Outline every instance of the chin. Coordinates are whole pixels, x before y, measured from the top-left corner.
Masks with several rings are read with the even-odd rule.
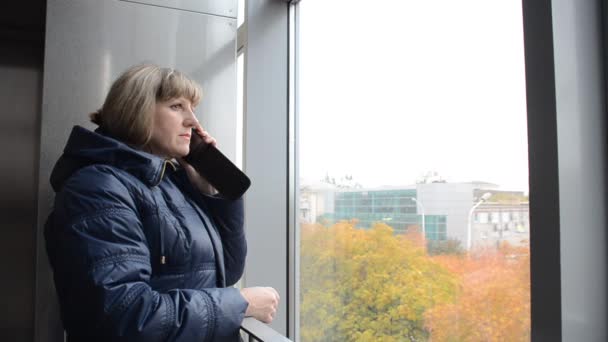
[[[181,158],[186,157],[189,153],[190,152],[189,148],[185,149],[181,149],[175,153],[175,154],[177,158]]]

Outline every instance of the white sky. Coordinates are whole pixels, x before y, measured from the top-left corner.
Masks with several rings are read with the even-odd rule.
[[[498,184],[504,189],[528,191],[527,137],[522,18],[520,0],[436,0],[432,1],[388,0],[363,1],[305,0],[300,3],[300,69],[299,82],[300,102],[299,115],[300,177],[310,181],[320,180],[327,173],[337,178],[349,173],[366,187],[413,184],[418,176],[428,171],[437,171],[447,181],[486,181]]]

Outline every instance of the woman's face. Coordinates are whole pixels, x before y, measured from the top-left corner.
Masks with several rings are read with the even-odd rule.
[[[155,111],[153,119],[152,135],[148,147],[153,154],[166,158],[172,158],[185,157],[189,152],[189,146],[191,135],[191,129],[198,125],[191,102],[182,97],[181,97],[162,102],[157,102],[155,106]]]

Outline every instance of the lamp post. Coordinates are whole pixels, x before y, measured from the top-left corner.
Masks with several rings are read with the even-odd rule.
[[[467,238],[466,249],[470,251],[471,245],[472,222],[472,216],[475,209],[484,202],[489,199],[492,195],[491,193],[487,192],[482,195],[480,199],[470,210],[468,215],[467,234]]]
[[[411,200],[412,200],[418,205],[416,206],[420,206],[420,209],[422,217],[422,234],[424,239],[426,240],[425,218],[424,207],[421,202],[419,202],[416,198],[412,197],[411,196]]]

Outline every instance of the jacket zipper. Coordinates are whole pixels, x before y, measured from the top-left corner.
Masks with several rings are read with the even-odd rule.
[[[164,176],[167,164],[168,163],[175,169],[175,167],[169,160],[165,160],[162,167],[160,176],[158,182],[153,186],[157,186],[161,183]]]
[[[160,264],[165,266],[166,262],[166,257],[164,251],[164,238],[163,229],[159,227],[160,241]],[[170,160],[165,160],[163,164],[163,165],[158,183],[154,186],[158,186],[162,181],[166,168],[167,164],[170,164],[174,169],[175,170],[176,168]]]

